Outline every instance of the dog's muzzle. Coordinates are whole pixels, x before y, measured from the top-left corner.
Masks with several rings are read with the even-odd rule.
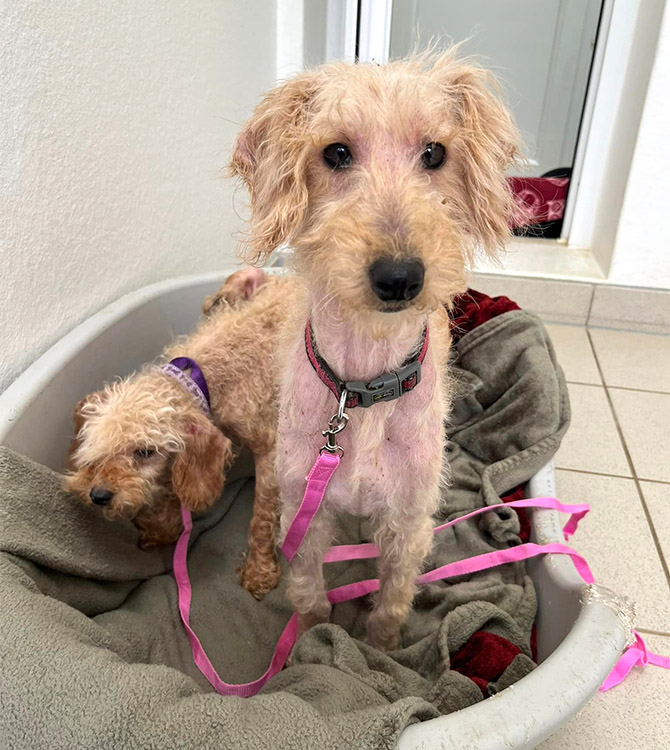
[[[402,302],[409,301],[417,297],[423,288],[424,278],[424,267],[422,262],[416,258],[404,261],[396,261],[385,258],[381,258],[372,263],[368,270],[371,288],[377,297],[384,302]]]
[[[89,496],[91,500],[95,505],[102,506],[107,506],[111,501],[114,495],[112,491],[102,487],[93,487],[90,491]]]

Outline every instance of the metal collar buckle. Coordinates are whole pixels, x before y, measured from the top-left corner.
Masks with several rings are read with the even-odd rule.
[[[395,400],[401,396],[406,390],[410,390],[421,381],[421,362],[416,360],[393,372],[385,373],[369,382],[357,381],[349,381],[345,382],[345,388],[348,393],[358,395],[358,405],[366,408],[378,402]],[[416,377],[411,387],[405,388],[403,383]]]

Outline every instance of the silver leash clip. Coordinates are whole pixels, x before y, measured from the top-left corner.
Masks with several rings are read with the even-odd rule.
[[[321,447],[320,452],[326,451],[332,454],[339,454],[341,458],[344,454],[344,450],[337,442],[337,434],[344,430],[348,424],[349,418],[344,411],[345,406],[348,395],[346,389],[343,389],[340,400],[337,414],[333,415],[329,422],[329,426],[327,430],[322,431],[322,435],[326,438],[326,443]]]

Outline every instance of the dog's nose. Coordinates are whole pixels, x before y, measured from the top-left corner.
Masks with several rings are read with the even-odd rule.
[[[384,302],[395,301],[408,301],[417,297],[423,287],[424,277],[424,267],[421,261],[416,259],[402,261],[398,261],[382,258],[374,262],[369,268],[369,278],[372,289],[377,297]]]
[[[93,487],[90,491],[89,495],[92,502],[97,505],[102,506],[107,506],[113,497],[114,493],[106,488],[100,487]]]

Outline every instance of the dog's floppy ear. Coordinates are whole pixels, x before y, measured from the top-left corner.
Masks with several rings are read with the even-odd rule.
[[[458,62],[452,49],[437,59],[433,70],[445,92],[448,104],[458,125],[459,135],[454,144],[461,167],[467,215],[466,224],[484,250],[493,255],[503,246],[509,235],[510,223],[515,211],[513,197],[507,183],[505,171],[514,161],[523,161],[521,154],[521,138],[514,122],[502,101],[500,85],[492,74],[482,68]]]
[[[232,444],[204,415],[202,419],[189,424],[184,450],[175,457],[172,468],[172,486],[181,503],[191,511],[203,511],[213,504],[222,492],[225,477],[224,473],[232,458]]]
[[[279,245],[289,240],[302,221],[307,204],[306,170],[309,140],[306,124],[309,101],[318,88],[321,74],[317,71],[300,75],[269,92],[260,103],[237,137],[230,168],[232,174],[241,177],[249,190],[252,213],[252,226],[245,256],[250,263],[261,263]]]
[[[85,422],[85,417],[83,412],[83,408],[93,396],[91,395],[80,400],[76,405],[73,416],[74,430],[73,437],[70,443],[66,459],[66,470],[74,470],[73,461],[73,457],[80,444],[79,434]]]

